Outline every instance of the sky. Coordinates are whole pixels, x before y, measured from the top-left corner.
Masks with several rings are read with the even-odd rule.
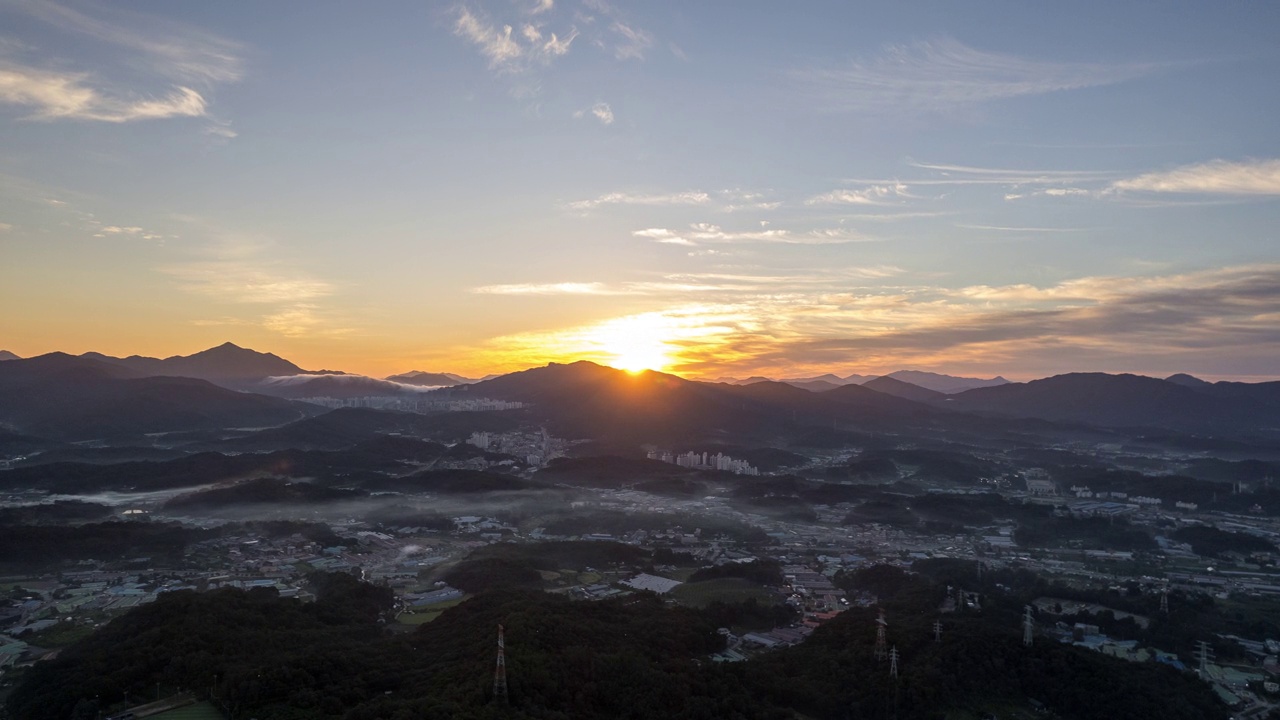
[[[484,374],[581,359],[705,378],[877,374],[906,369],[1026,379],[1073,371],[1192,373],[1209,379],[1280,380],[1280,3],[815,2],[535,0],[351,3],[60,2],[0,1],[0,347],[26,357],[52,351],[173,356],[232,341],[306,366],[382,375],[415,370]]]

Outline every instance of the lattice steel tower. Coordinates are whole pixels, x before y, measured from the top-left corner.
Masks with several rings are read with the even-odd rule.
[[[505,659],[504,627],[500,624],[498,628],[497,654],[493,688],[493,698],[495,702],[508,702],[508,694]]]
[[[875,660],[884,660],[887,656],[887,641],[886,634],[887,622],[882,608],[876,621],[877,625],[877,630],[875,646]]]
[[[1198,675],[1202,680],[1208,678],[1208,668],[1210,661],[1214,659],[1214,653],[1208,642],[1201,641],[1197,643],[1196,659],[1198,660]]]
[[[899,654],[895,645],[889,653],[890,663],[890,677],[895,680],[898,678],[898,664]]]
[[[1024,631],[1023,641],[1025,646],[1031,646],[1033,641],[1033,634],[1034,622],[1032,616],[1032,606],[1028,605],[1024,607],[1023,627]]]

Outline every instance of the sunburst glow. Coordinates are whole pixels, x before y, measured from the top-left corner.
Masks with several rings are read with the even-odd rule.
[[[597,327],[595,340],[601,351],[612,358],[608,362],[611,366],[634,373],[646,370],[665,370],[672,364],[671,353],[673,349],[667,342],[672,336],[673,329],[666,317],[655,313],[620,318],[603,323]]]
[[[647,370],[683,371],[693,358],[719,355],[726,350],[724,344],[752,324],[741,308],[730,306],[687,305],[666,310],[621,316],[591,324],[551,331],[523,333],[494,338],[484,352],[485,360],[497,366],[525,367],[544,362],[571,362],[577,360],[589,360],[632,372]]]

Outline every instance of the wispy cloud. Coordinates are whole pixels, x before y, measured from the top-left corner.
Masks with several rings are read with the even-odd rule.
[[[606,0],[584,0],[583,5],[591,11],[598,12],[608,20],[608,24],[601,23],[602,30],[592,38],[592,44],[599,48],[611,52],[617,60],[643,60],[645,52],[654,46],[655,40],[652,34],[636,25],[616,6]],[[587,24],[595,24],[596,17],[585,13],[582,18]],[[673,46],[673,54],[682,55]],[[607,26],[607,34],[603,29]]]
[[[569,202],[564,205],[567,209],[582,211],[608,205],[640,205],[657,206],[708,205],[723,213],[764,212],[776,210],[784,204],[781,200],[772,199],[760,192],[735,188],[709,192],[697,190],[663,193],[610,192],[594,198]],[[609,110],[605,118],[597,114],[598,119],[607,124],[606,117],[613,117],[607,105],[603,109],[598,105],[592,110]],[[586,117],[586,111],[577,111],[575,117]]]
[[[88,74],[65,74],[9,64],[0,66],[0,103],[29,107],[35,109],[31,119],[44,120],[69,119],[103,121],[117,123],[139,120],[204,116],[207,110],[207,103],[199,93],[187,87],[179,87],[161,98],[139,99],[108,96],[86,84]]]
[[[512,28],[509,24],[499,28],[482,21],[466,8],[460,8],[454,30],[455,34],[468,40],[475,45],[489,61],[489,67],[497,69],[512,69],[523,54],[523,50],[518,42],[512,36]]]
[[[210,85],[235,82],[244,75],[241,44],[182,23],[136,13],[100,11],[98,17],[69,8],[55,2],[20,0],[11,5],[62,30],[77,32],[104,42],[138,51],[142,57],[134,64],[142,64],[149,70],[179,82]]]
[[[465,7],[459,7],[453,33],[470,42],[486,58],[491,69],[504,73],[520,73],[537,66],[545,66],[558,57],[566,55],[579,32],[572,26],[563,38],[553,32],[545,33],[538,25],[525,23],[518,34],[510,24],[497,25]]]
[[[706,223],[695,223],[687,230],[673,230],[665,228],[650,228],[634,231],[632,235],[662,243],[684,245],[697,245],[711,243],[772,243],[813,245],[840,244],[859,242],[874,242],[880,240],[845,228],[816,229],[804,232],[796,232],[784,229],[764,229],[739,231],[727,230],[717,225]]]
[[[904,273],[902,269],[894,266],[881,265],[837,268],[823,268],[801,273],[783,275],[735,273],[665,273],[659,280],[612,282],[564,282],[490,285],[473,288],[471,292],[479,294],[521,296],[638,296],[691,297],[726,295],[753,296],[761,293],[810,292],[820,289],[835,291],[848,288],[850,281],[868,281],[883,280]]]
[[[908,186],[902,183],[893,184],[875,185],[860,189],[838,189],[809,198],[805,201],[805,205],[836,204],[846,204],[875,206],[899,204],[900,200],[918,197],[909,192]]]
[[[937,164],[910,162],[910,167],[934,172],[929,176],[908,181],[916,185],[981,184],[1030,185],[1057,185],[1114,179],[1119,174],[1113,171],[1046,169],[1026,169],[983,167],[947,164]],[[849,181],[870,183],[884,181]]]
[[[473,288],[472,292],[479,294],[508,295],[606,295],[627,294],[624,292],[613,289],[604,283],[596,282],[560,282],[558,283],[535,283],[490,285]]]
[[[1114,190],[1165,193],[1190,193],[1244,195],[1280,195],[1280,159],[1267,159],[1236,162],[1216,160],[1205,163],[1184,166],[1167,171],[1149,173],[1117,181],[1111,186]]]
[[[159,270],[177,280],[186,291],[208,296],[224,302],[239,303],[285,303],[311,300],[331,295],[333,288],[330,283],[299,273],[276,268],[263,267],[261,263],[235,260],[207,260],[164,266]]]
[[[334,337],[352,332],[326,301],[337,289],[333,283],[314,276],[274,256],[274,243],[266,238],[225,233],[198,251],[195,259],[158,266],[156,270],[170,278],[184,291],[207,298],[218,306],[240,308],[231,312],[232,316],[288,336]]]
[[[574,201],[567,204],[568,208],[576,210],[587,210],[606,205],[643,205],[650,206],[673,205],[700,205],[708,203],[711,199],[708,193],[700,191],[687,191],[667,194],[641,194],[617,192],[604,194],[592,199]]]
[[[107,8],[97,8],[92,15],[51,2],[19,2],[10,3],[7,9],[27,14],[60,30],[103,43],[114,49],[105,62],[96,55],[91,70],[50,69],[0,57],[0,103],[32,108],[30,119],[46,121],[68,119],[118,123],[180,117],[200,117],[209,115],[209,91],[218,85],[238,81],[244,73],[239,44],[186,25],[150,16]],[[128,84],[118,78],[132,77]]]
[[[847,110],[895,110],[941,112],[998,100],[1115,84],[1147,75],[1159,67],[1153,64],[1118,64],[1049,62],[972,48],[948,37],[886,48],[877,58],[852,62],[842,66],[808,69],[793,74],[825,106]]]
[[[955,224],[958,228],[998,232],[1021,233],[1067,233],[1084,232],[1086,228],[1056,227],[1011,226],[983,225],[979,224]]]
[[[604,125],[610,125],[614,122],[615,118],[612,108],[608,103],[601,102],[595,104],[590,108],[586,110],[579,110],[574,113],[574,118],[582,118],[589,114],[593,116]]]
[[[145,240],[162,240],[165,236],[159,233],[148,231],[141,227],[135,226],[126,226],[102,225],[93,223],[98,225],[97,230],[93,236],[99,238],[104,238],[114,236],[121,236],[134,237]]]
[[[332,338],[348,336],[353,333],[355,329],[335,325],[333,320],[322,308],[314,304],[301,303],[290,306],[264,316],[261,321],[262,327],[288,337],[317,337]]]
[[[768,200],[763,193],[740,189],[729,189],[720,191],[719,196],[727,202],[722,209],[726,212],[734,212],[756,210],[774,210],[782,205],[782,201]]]
[[[626,60],[631,59],[642,60],[646,51],[653,46],[654,42],[653,36],[645,30],[627,25],[616,20],[610,27],[611,31],[621,39],[615,46],[614,51],[615,57],[620,60]]]
[[[1265,372],[1280,349],[1280,328],[1274,308],[1280,307],[1280,265],[1223,268],[1160,276],[1101,276],[1070,279],[1051,285],[971,286],[955,288],[872,285],[851,288],[852,269],[843,283],[834,272],[819,282],[814,276],[706,274],[669,275],[663,282],[726,288],[706,295],[651,293],[671,305],[625,318],[633,324],[681,330],[658,336],[675,370],[692,373],[788,373],[792,370],[886,372],[904,367],[969,368],[999,373],[1015,362],[1030,372],[1050,373],[1090,368],[1132,371],[1180,371],[1202,363],[1235,363],[1228,372]],[[482,352],[525,362],[542,352],[563,352],[566,358],[589,348],[607,322],[493,339]]]

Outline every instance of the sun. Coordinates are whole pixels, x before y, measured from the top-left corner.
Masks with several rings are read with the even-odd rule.
[[[647,370],[664,370],[674,362],[671,353],[673,349],[667,342],[672,337],[669,322],[659,314],[645,314],[610,320],[598,326],[592,334],[596,345],[608,364],[616,368],[635,373]]]

